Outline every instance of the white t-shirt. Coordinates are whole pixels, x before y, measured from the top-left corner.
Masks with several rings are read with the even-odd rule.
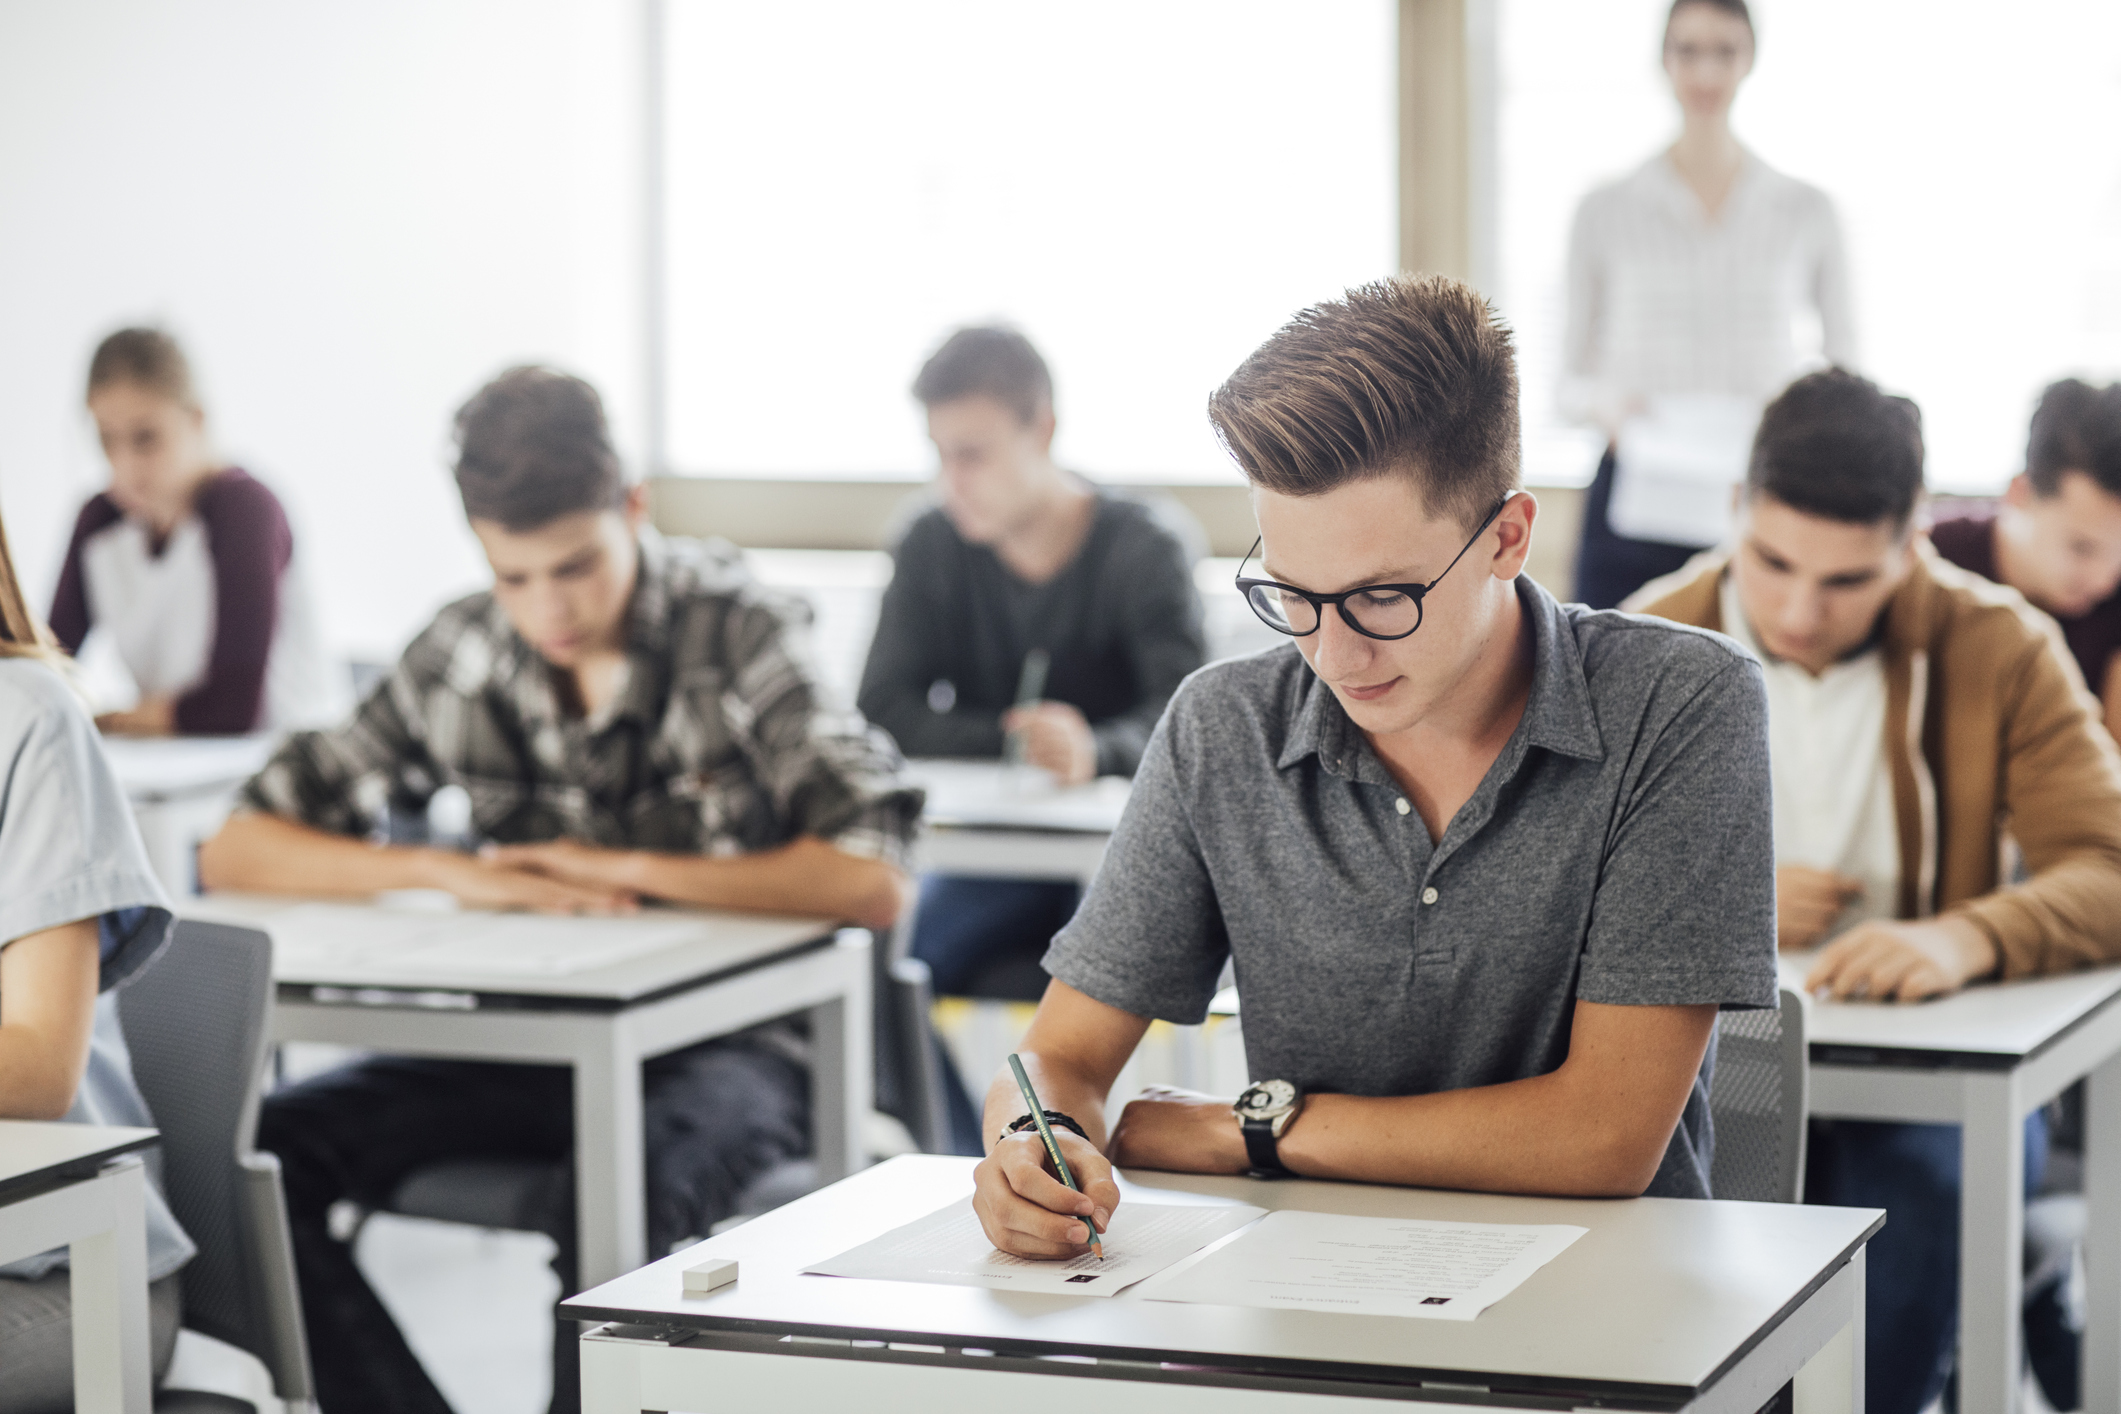
[[[1762,663],[1768,702],[1775,855],[1777,864],[1798,864],[1837,872],[1863,882],[1865,892],[1838,917],[1829,937],[1866,920],[1895,916],[1900,888],[1900,856],[1890,763],[1885,748],[1887,688],[1882,651],[1875,647],[1834,664],[1817,678],[1796,664],[1770,657],[1759,645],[1744,614],[1731,576],[1726,574],[1720,595],[1724,629]]]

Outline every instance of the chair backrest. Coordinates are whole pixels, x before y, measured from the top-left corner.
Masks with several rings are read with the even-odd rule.
[[[1801,993],[1784,987],[1777,1010],[1727,1011],[1718,1017],[1716,1061],[1709,1093],[1714,1135],[1711,1193],[1717,1199],[1801,1202],[1808,1107],[1806,1000]]]
[[[138,1085],[161,1133],[162,1179],[172,1212],[200,1250],[181,1275],[185,1325],[257,1356],[269,1370],[280,1399],[301,1402],[313,1397],[278,1159],[253,1150],[273,991],[270,939],[257,930],[180,919],[163,954],[119,993],[119,1010]]]

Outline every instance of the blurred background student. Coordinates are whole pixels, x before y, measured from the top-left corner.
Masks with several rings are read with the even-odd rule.
[[[1676,0],[1668,13],[1662,60],[1683,120],[1675,143],[1627,176],[1591,192],[1578,208],[1570,238],[1562,411],[1605,432],[1609,442],[1586,501],[1576,583],[1577,597],[1594,607],[1611,607],[1651,579],[1675,571],[1696,551],[1721,539],[1759,408],[1801,368],[1813,351],[1799,347],[1796,324],[1804,313],[1816,315],[1824,361],[1847,366],[1855,354],[1845,256],[1836,213],[1823,191],[1776,171],[1740,144],[1731,127],[1730,110],[1755,58],[1755,34],[1746,0]]]
[[[138,689],[135,705],[97,717],[104,731],[136,735],[216,735],[329,724],[350,706],[345,671],[325,654],[296,564],[292,533],[280,502],[265,485],[215,456],[188,360],[171,335],[151,328],[125,328],[105,337],[91,360],[86,400],[111,472],[110,486],[87,501],[76,521],[51,610],[51,627],[68,652],[78,653],[95,630]]]
[[[960,328],[929,358],[913,385],[938,454],[940,505],[914,520],[899,542],[858,696],[861,712],[890,732],[908,757],[1000,759],[1013,735],[1022,759],[1072,786],[1102,775],[1131,775],[1172,691],[1207,658],[1201,604],[1192,580],[1193,551],[1162,508],[1111,494],[1054,464],[1054,391],[1047,364],[1025,336],[1005,327]],[[930,876],[922,883],[912,952],[932,967],[936,992],[1036,1001],[1047,981],[1038,961],[1078,901],[1074,883]],[[1026,674],[1026,659],[1036,653],[1044,666]],[[1036,702],[1017,702],[1027,683]]]
[[[2121,678],[2116,655],[2121,652],[2121,491],[2121,383],[2098,387],[2068,378],[2045,388],[2031,422],[2024,470],[2012,479],[2002,499],[1937,519],[1930,536],[1940,555],[1963,568],[2014,588],[2057,619],[2089,688],[2101,697],[2107,730],[2121,738]]]
[[[8,763],[0,783],[0,1118],[146,1127],[152,1123],[133,1076],[112,989],[152,961],[166,939],[172,919],[124,799],[59,654],[28,610],[0,529],[0,759]],[[70,1275],[67,1250],[60,1248],[0,1266],[0,1410],[8,1414],[61,1414],[74,1408]],[[158,1382],[172,1359],[181,1315],[178,1273],[195,1251],[151,1179],[145,1199],[152,1369]]]

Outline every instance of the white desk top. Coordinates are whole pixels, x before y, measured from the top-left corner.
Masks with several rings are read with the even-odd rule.
[[[46,1188],[60,1178],[87,1176],[113,1157],[148,1147],[159,1138],[154,1129],[0,1119],[0,1204]]]
[[[627,917],[571,918],[452,908],[446,895],[408,897],[399,905],[223,893],[181,900],[178,911],[185,917],[259,928],[273,937],[276,982],[424,994],[472,993],[628,1003],[757,965],[831,939],[837,926],[823,920],[676,908],[651,908]]]
[[[1843,1059],[1821,1055],[1821,1047],[1932,1053],[1994,1059],[2013,1059],[2037,1052],[2089,1015],[2121,997],[2121,966],[2007,983],[1976,984],[1941,1000],[1913,1004],[1813,1001],[1808,1036],[1814,1060]],[[1782,985],[1799,990],[1811,960],[1807,954],[1792,954],[1780,958]]]
[[[269,735],[234,737],[144,738],[104,737],[104,750],[129,798],[137,803],[199,792],[233,789],[261,769],[271,755],[278,739]]]
[[[1745,1352],[1769,1323],[1831,1275],[1883,1218],[1874,1210],[1682,1200],[1554,1200],[1290,1180],[1278,1182],[1134,1172],[1122,1178],[1128,1199],[1229,1203],[1352,1214],[1509,1223],[1574,1223],[1591,1231],[1496,1306],[1467,1323],[1159,1302],[1145,1299],[1193,1258],[1113,1297],[1077,1298],[800,1275],[800,1270],[969,1193],[973,1159],[920,1156],[889,1161],[694,1247],[611,1281],[562,1305],[567,1316],[736,1331],[976,1346],[1008,1353],[1082,1353],[1137,1359],[1287,1368],[1290,1364],[1385,1367],[1394,1383],[1407,1383],[1409,1370],[1696,1390]],[[737,1284],[704,1296],[685,1296],[681,1270],[707,1256],[736,1258],[742,1267]]]
[[[997,762],[931,759],[908,762],[906,775],[928,792],[924,818],[931,827],[1016,830],[1095,834],[1109,834],[1116,828],[1131,790],[1131,781],[1121,777],[1102,777],[1078,788],[1059,789],[1050,774],[1036,768],[1008,766]]]

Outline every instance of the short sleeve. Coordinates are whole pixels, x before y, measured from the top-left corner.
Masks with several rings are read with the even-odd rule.
[[[0,946],[24,936],[92,917],[103,922],[103,988],[112,987],[148,963],[166,938],[170,916],[165,893],[153,873],[128,803],[84,708],[54,669],[33,659],[0,660],[0,748],[5,754],[0,781]]]
[[[1611,836],[1593,905],[1580,976],[1579,997],[1595,1003],[1645,1005],[1717,1004],[1729,1008],[1772,1007],[1776,998],[1774,867],[1765,688],[1757,663],[1735,656],[1674,710],[1644,751]]]
[[[1185,1025],[1203,1021],[1230,948],[1213,883],[1187,806],[1183,764],[1189,755],[1187,689],[1183,689],[1149,739],[1125,812],[1082,905],[1045,954],[1044,965],[1049,974],[1086,995],[1131,1014]]]

